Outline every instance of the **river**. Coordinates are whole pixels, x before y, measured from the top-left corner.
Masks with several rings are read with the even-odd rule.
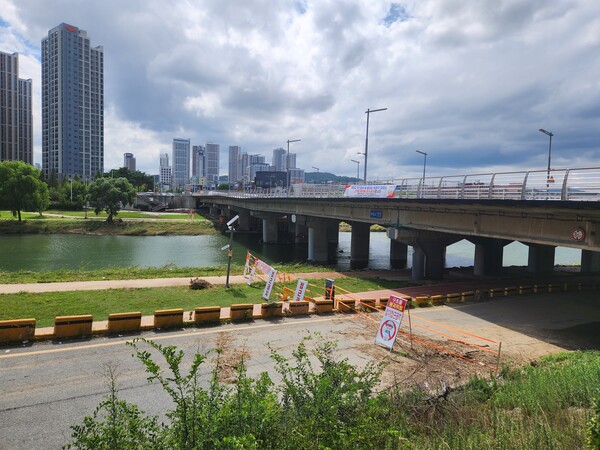
[[[84,235],[0,235],[0,271],[16,271],[20,270],[43,271],[70,268],[94,269],[112,267],[160,267],[168,265],[183,267],[203,267],[227,264],[227,251],[222,249],[229,241],[228,236],[218,235],[192,236],[106,236]],[[235,235],[233,248],[234,262],[243,265],[247,248],[254,255],[270,263],[282,262],[305,261],[307,254],[306,245],[261,245],[256,242],[256,235]],[[372,232],[370,238],[370,269],[389,269],[389,240],[384,232]],[[446,267],[473,266],[474,245],[465,240],[447,247]],[[503,265],[508,266],[522,266],[527,264],[527,246],[515,242],[505,247]],[[336,268],[340,270],[350,269],[350,232],[340,232]],[[556,251],[555,264],[566,265],[579,265],[581,250],[559,247]],[[409,246],[409,267],[411,261]]]

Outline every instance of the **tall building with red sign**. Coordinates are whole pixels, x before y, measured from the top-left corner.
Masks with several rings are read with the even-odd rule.
[[[54,172],[60,182],[64,179],[72,179],[76,176],[87,181],[104,171],[104,80],[103,76],[104,54],[102,46],[92,47],[87,32],[76,27],[63,23],[50,30],[47,37],[42,40],[42,162],[44,175],[49,179]]]

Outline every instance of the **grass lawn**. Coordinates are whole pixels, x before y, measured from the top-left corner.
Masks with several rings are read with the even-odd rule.
[[[45,293],[25,293],[0,295],[0,320],[36,317],[38,327],[53,326],[55,316],[66,315],[92,314],[95,320],[106,320],[109,313],[140,311],[145,315],[152,315],[156,309],[181,308],[188,310],[203,306],[228,306],[235,303],[263,303],[262,294],[265,284],[261,282],[248,286],[246,284],[234,285],[229,289],[220,286],[204,290],[192,290],[187,287],[175,287],[132,289],[116,289],[96,291],[57,292]],[[351,277],[338,280],[338,285],[351,292],[360,292],[398,287],[403,283],[380,280],[368,280]],[[323,278],[308,281],[318,287],[310,289],[322,296],[325,281]],[[281,284],[277,284],[270,299],[275,301],[277,292],[281,292]],[[286,285],[293,289],[297,282],[291,282]]]

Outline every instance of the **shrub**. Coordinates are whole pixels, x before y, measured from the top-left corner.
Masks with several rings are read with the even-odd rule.
[[[212,284],[209,282],[203,279],[197,278],[190,280],[190,289],[195,290],[200,290],[205,289],[212,288]]]

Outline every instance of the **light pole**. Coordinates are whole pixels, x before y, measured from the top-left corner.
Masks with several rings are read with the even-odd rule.
[[[290,156],[289,145],[290,143],[299,142],[302,140],[300,139],[297,139],[293,140],[287,140],[287,156],[286,160],[287,176],[287,194],[289,197],[290,183],[291,185],[290,168]]]
[[[416,150],[417,153],[424,155],[423,174],[421,186],[421,193],[423,192],[425,180],[426,168],[427,153],[422,151]]]
[[[549,188],[550,173],[551,167],[551,149],[553,133],[548,131],[544,129],[539,129],[539,131],[549,136],[549,145],[548,156],[547,177],[547,188]]]
[[[364,165],[364,181],[366,185],[367,179],[367,169],[368,147],[368,139],[369,125],[369,121],[370,113],[376,112],[383,111],[387,110],[387,108],[380,108],[382,109],[378,109],[372,110],[368,109],[368,110],[364,112],[367,114],[366,133],[365,146],[365,150],[364,154],[365,158]]]
[[[357,182],[360,181],[359,174],[360,168],[359,170],[360,166],[360,161],[355,160],[351,159],[351,161],[357,164],[357,174],[356,179],[357,177]]]
[[[70,198],[72,204],[73,198],[73,179],[68,180],[70,181]]]
[[[317,171],[317,173],[319,173],[319,168],[314,166],[311,167]]]

